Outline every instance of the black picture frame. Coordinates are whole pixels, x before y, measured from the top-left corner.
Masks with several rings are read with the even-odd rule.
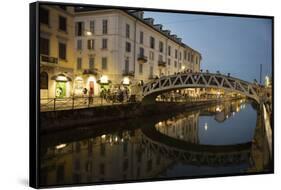
[[[30,148],[29,157],[29,185],[34,188],[47,188],[58,187],[81,186],[88,185],[109,184],[139,182],[158,181],[200,178],[235,176],[263,174],[270,174],[274,173],[274,16],[255,15],[241,14],[225,13],[192,11],[188,10],[172,10],[149,8],[124,7],[116,6],[93,5],[89,4],[82,4],[54,2],[39,2],[30,3],[30,16],[29,20],[30,32],[30,65],[29,63],[30,78],[29,83],[30,89],[29,96],[30,94],[29,102],[30,100],[29,109],[29,121],[30,125],[29,132],[29,150]],[[270,19],[272,23],[272,50],[271,54],[272,60],[272,128],[272,167],[270,171],[261,172],[257,172],[249,174],[238,173],[226,174],[209,175],[181,177],[158,178],[131,180],[120,180],[101,182],[84,183],[62,184],[56,184],[44,186],[40,186],[40,81],[40,61],[39,50],[40,44],[39,40],[40,36],[39,9],[40,5],[45,5],[56,6],[54,5],[72,6],[76,7],[80,6],[92,8],[113,9],[131,10],[131,9],[143,11],[150,11],[193,14],[204,15],[226,16],[250,18],[263,18]]]

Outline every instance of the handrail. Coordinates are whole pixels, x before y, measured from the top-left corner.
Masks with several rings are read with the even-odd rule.
[[[98,96],[84,96],[86,97],[80,96],[75,96],[63,98],[41,98],[40,101],[40,110],[44,112],[47,111],[68,110],[79,109],[93,107],[101,106],[116,105],[134,103],[138,102],[140,98],[137,96],[131,96],[124,99],[124,97],[119,97],[115,96],[111,95],[113,96],[102,97]]]
[[[270,159],[272,159],[272,131],[270,123],[270,117],[268,113],[264,104],[262,105],[263,109],[262,107],[263,111],[263,119],[264,125],[267,141],[270,154]]]

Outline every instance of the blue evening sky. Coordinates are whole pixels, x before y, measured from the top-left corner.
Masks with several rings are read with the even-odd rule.
[[[154,23],[163,24],[163,29],[170,29],[172,34],[175,34],[182,38],[184,43],[197,50],[201,53],[203,58],[201,66],[203,70],[207,69],[211,72],[215,72],[218,70],[222,73],[231,73],[231,75],[251,82],[255,79],[260,80],[260,64],[262,64],[262,80],[264,80],[265,75],[272,75],[272,59],[271,55],[272,49],[272,42],[271,38],[272,34],[271,27],[271,19],[266,19],[254,18],[236,17],[216,16],[174,13],[152,12],[145,11],[144,17],[150,17],[154,18]]]

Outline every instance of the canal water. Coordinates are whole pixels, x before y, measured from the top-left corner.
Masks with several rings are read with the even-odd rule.
[[[167,115],[154,116],[149,118],[141,118],[105,124],[98,126],[82,126],[76,129],[53,134],[46,134],[41,137],[40,154],[40,185],[45,186],[67,184],[130,180],[149,180],[188,177],[193,177],[226,174],[243,174],[267,171],[266,164],[268,158],[261,158],[265,151],[259,143],[263,143],[264,134],[258,129],[259,125],[258,114],[251,102],[243,99],[212,105],[208,105],[179,113],[171,113]]]

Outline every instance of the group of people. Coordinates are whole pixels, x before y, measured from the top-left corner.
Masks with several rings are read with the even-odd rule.
[[[125,87],[121,89],[120,87],[116,88],[111,88],[105,89],[107,88],[101,88],[100,95],[100,97],[101,99],[107,101],[105,102],[110,102],[114,103],[119,102],[126,102],[130,101],[130,92],[128,88],[128,87],[125,86]],[[86,96],[89,100],[89,104],[93,104],[94,93],[93,89],[87,90],[89,89],[85,88],[83,90],[83,97],[85,97],[85,102],[87,102]]]
[[[114,102],[112,103],[119,102],[127,102],[129,99],[129,89],[126,87],[125,86],[122,90],[119,86],[117,89],[111,89],[113,90],[102,88],[100,95],[101,98],[106,100],[108,102]]]

